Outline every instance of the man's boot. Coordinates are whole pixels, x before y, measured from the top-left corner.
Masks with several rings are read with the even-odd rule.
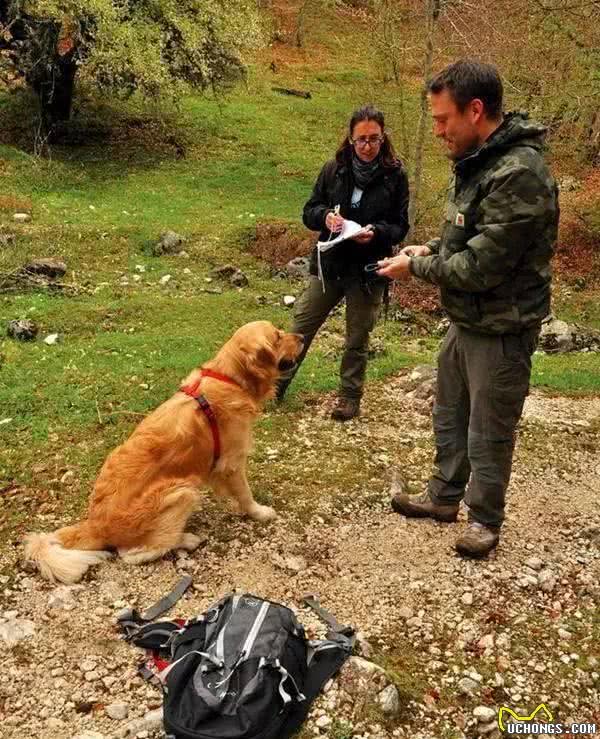
[[[430,498],[428,490],[418,495],[409,495],[405,493],[399,493],[394,496],[391,501],[391,505],[394,511],[407,517],[430,518],[443,522],[456,522],[459,510],[459,503],[437,504]]]
[[[338,421],[347,421],[358,416],[360,411],[360,399],[356,398],[352,398],[340,397],[331,414],[331,418]]]
[[[482,558],[488,555],[497,545],[499,541],[499,529],[494,527],[489,527],[476,521],[469,521],[467,529],[457,540],[455,544],[456,550],[461,554],[469,557],[478,558]]]

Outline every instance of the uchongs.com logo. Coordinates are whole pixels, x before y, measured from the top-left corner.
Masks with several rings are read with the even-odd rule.
[[[554,716],[543,702],[529,715],[518,715],[513,709],[504,706],[499,709],[498,722],[499,729],[507,735],[520,736],[533,735],[537,736],[546,735],[558,735],[585,736],[596,735],[597,729],[596,724],[588,723],[563,723],[554,721]]]

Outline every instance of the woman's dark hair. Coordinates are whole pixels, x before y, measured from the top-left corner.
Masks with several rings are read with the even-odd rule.
[[[348,129],[348,134],[341,143],[336,152],[335,158],[338,164],[345,164],[352,159],[353,147],[350,141],[354,129],[357,124],[364,121],[373,121],[379,124],[382,130],[382,134],[384,139],[381,145],[380,154],[382,162],[385,167],[395,167],[399,166],[397,156],[390,138],[385,128],[385,121],[383,112],[379,110],[372,105],[368,104],[354,111],[350,119]]]
[[[497,68],[490,64],[468,59],[462,59],[448,66],[435,76],[429,83],[428,88],[430,92],[437,94],[447,89],[459,111],[463,112],[468,104],[474,99],[480,99],[483,103],[486,115],[490,120],[497,120],[502,116],[503,93],[503,86]]]

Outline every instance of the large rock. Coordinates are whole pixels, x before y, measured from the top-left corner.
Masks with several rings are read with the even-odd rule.
[[[310,260],[306,257],[295,257],[286,264],[284,270],[287,275],[293,279],[303,279],[309,275]]]
[[[57,279],[62,277],[66,274],[67,266],[64,262],[50,258],[43,258],[28,263],[22,268],[22,272],[24,273],[46,277],[51,280]]]
[[[4,232],[0,232],[0,248],[7,247],[12,245],[16,242],[16,238],[15,234],[11,233]]]
[[[237,269],[233,275],[229,279],[230,284],[236,287],[245,287],[249,285],[249,281],[245,273],[238,269]]]
[[[574,324],[569,324],[552,316],[543,322],[539,342],[539,348],[547,353],[564,353],[574,351],[600,351],[600,331]]]
[[[176,254],[181,252],[184,239],[177,233],[171,230],[167,230],[161,234],[157,243],[152,246],[152,254],[155,256],[161,256],[165,254]]]
[[[7,331],[7,335],[11,338],[21,341],[31,341],[35,340],[39,330],[37,325],[32,321],[28,319],[23,319],[21,320],[13,320],[8,323]]]
[[[353,656],[346,662],[341,671],[339,677],[339,685],[345,692],[356,699],[360,698],[369,697],[375,700],[380,692],[389,684],[386,675],[385,670],[376,664],[360,657]]]
[[[233,265],[229,264],[224,264],[226,265],[221,265],[214,268],[211,273],[214,277],[225,280],[230,279],[239,271],[237,267]]]

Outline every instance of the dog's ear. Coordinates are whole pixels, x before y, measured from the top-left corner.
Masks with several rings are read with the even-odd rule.
[[[257,349],[255,353],[255,362],[265,368],[273,368],[276,364],[276,357],[274,349],[271,344],[261,344]]]

